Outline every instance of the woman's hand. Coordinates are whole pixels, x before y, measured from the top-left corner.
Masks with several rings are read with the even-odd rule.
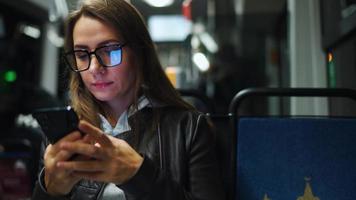
[[[69,134],[54,144],[51,144],[47,146],[44,156],[45,174],[45,178],[44,176],[46,188],[48,193],[52,195],[64,195],[69,193],[74,185],[81,179],[73,175],[71,170],[64,169],[57,167],[57,163],[61,161],[65,161],[71,158],[75,153],[60,149],[61,144],[68,142],[73,143],[80,141],[82,137],[79,131],[76,131],[70,134]]]
[[[79,126],[80,130],[88,135],[92,140],[96,141],[96,145],[76,142],[65,142],[61,143],[60,148],[62,151],[81,154],[89,156],[93,158],[92,160],[78,161],[79,160],[69,161],[63,160],[57,163],[57,167],[71,172],[74,177],[105,182],[110,183],[121,184],[133,177],[140,167],[144,159],[128,144],[123,140],[112,137],[107,135],[97,128],[85,121],[80,121]]]

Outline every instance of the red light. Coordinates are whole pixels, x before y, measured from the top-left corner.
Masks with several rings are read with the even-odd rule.
[[[191,14],[192,8],[191,10],[192,5],[190,4],[192,4],[192,0],[184,0],[184,2],[182,4],[182,12],[183,16],[189,20],[193,19],[192,18],[192,12]]]

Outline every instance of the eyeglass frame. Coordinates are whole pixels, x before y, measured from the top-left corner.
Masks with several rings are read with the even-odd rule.
[[[124,44],[110,44],[102,46],[96,48],[92,51],[87,51],[89,50],[83,49],[74,50],[64,53],[64,55],[63,56],[66,63],[72,71],[77,72],[81,72],[85,71],[89,69],[91,64],[91,56],[94,55],[100,64],[101,65],[106,68],[109,67],[114,67],[121,64],[122,62],[122,54],[123,56],[122,52],[121,55],[120,63],[116,64],[112,66],[108,66],[104,64],[100,56],[95,53],[102,48],[114,46],[118,46],[121,52],[124,51],[121,49],[128,44],[126,43],[122,43]],[[88,66],[84,69],[78,70],[80,69],[75,69],[70,63],[67,58],[67,55],[72,55],[76,52],[83,52],[90,56],[87,58],[89,58]],[[78,68],[77,65],[76,68]],[[75,54],[74,57],[75,59]]]

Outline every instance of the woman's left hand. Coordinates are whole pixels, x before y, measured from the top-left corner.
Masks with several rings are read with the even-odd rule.
[[[84,179],[88,179],[98,181],[115,183],[116,184],[121,184],[127,181],[134,176],[140,167],[143,161],[142,156],[135,151],[130,145],[123,140],[107,135],[101,131],[101,130],[87,122],[82,120],[79,124],[79,129],[91,137],[96,143],[96,145],[84,143],[76,143],[68,142],[61,144],[60,148],[67,151],[92,157],[94,159],[82,161],[61,161],[57,163],[57,167],[73,171],[73,175],[77,176]]]

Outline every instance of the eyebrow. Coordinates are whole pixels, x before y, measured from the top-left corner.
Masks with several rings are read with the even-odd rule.
[[[96,48],[107,45],[107,44],[114,43],[123,44],[121,43],[116,39],[108,39],[110,40],[106,40],[101,42],[97,44],[95,48]],[[87,45],[77,44],[78,45],[74,45],[74,49],[89,49]]]

